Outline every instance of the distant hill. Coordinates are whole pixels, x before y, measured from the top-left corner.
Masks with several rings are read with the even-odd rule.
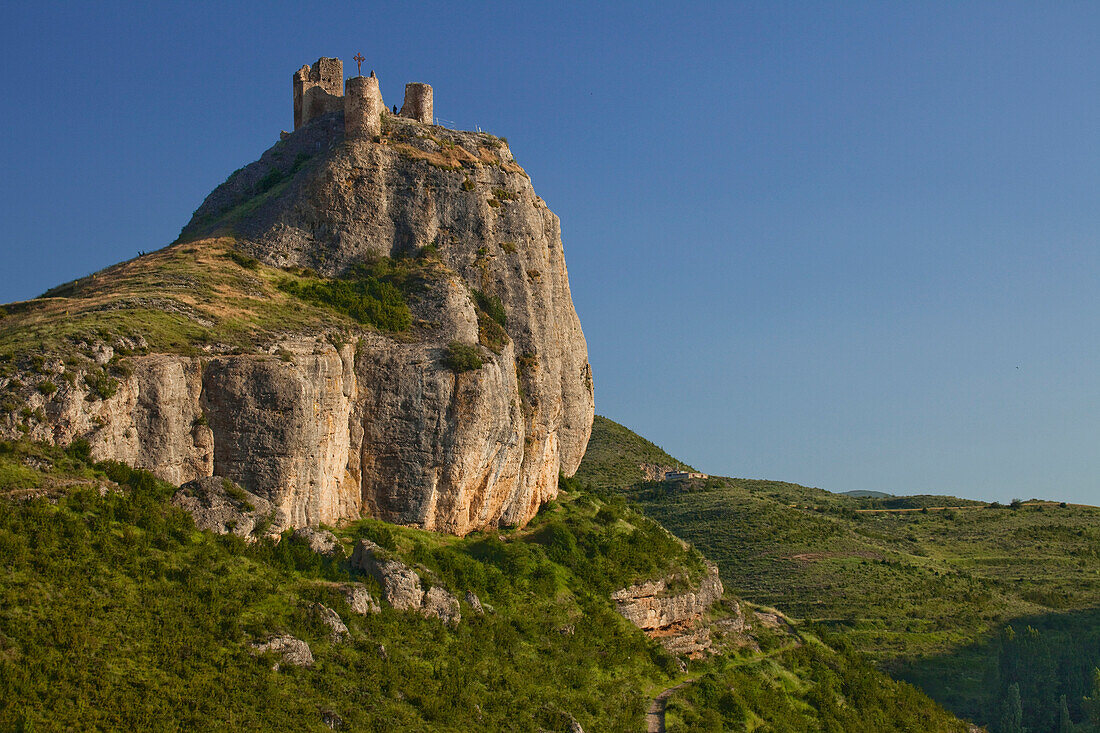
[[[1082,718],[1081,698],[1090,692],[1091,677],[1081,670],[1100,664],[1100,635],[1090,616],[1066,612],[1100,608],[1100,508],[1038,502],[1008,507],[943,496],[855,497],[783,482],[714,477],[704,481],[681,484],[642,482],[618,490],[654,518],[720,564],[724,582],[747,600],[784,609],[795,617],[840,631],[860,650],[904,678],[921,684],[934,698],[963,715],[987,723],[999,717],[999,704],[1014,676],[1000,673],[1006,646],[997,640],[1008,624],[1044,628],[1045,660],[1063,659],[1065,663],[1050,675],[1059,681],[1025,702],[1036,715],[1056,710],[1064,693],[1075,720]],[[630,455],[628,446],[649,444],[623,427],[605,425],[594,432],[587,455],[577,475],[598,475],[610,447],[601,443],[613,435],[616,460],[625,466],[643,460],[642,454]],[[1032,731],[1046,730],[1037,716]]]
[[[859,498],[889,498],[893,496],[892,494],[877,491],[867,490],[849,490],[851,491],[839,492],[844,495]]]

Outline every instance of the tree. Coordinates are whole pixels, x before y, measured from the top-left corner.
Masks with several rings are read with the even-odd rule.
[[[1027,733],[1022,723],[1023,714],[1019,688],[1019,684],[1014,682],[1008,687],[1008,696],[1003,703],[1003,712],[997,733]]]
[[[1091,690],[1092,694],[1083,698],[1082,705],[1085,714],[1085,718],[1089,726],[1088,730],[1093,731],[1100,731],[1100,668],[1094,668],[1092,675],[1092,686]]]
[[[1070,717],[1066,695],[1061,695],[1059,702],[1058,725],[1058,733],[1074,733],[1074,726]]]

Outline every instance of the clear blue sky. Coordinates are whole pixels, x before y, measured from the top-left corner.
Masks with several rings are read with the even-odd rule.
[[[681,3],[59,3],[7,3],[0,12],[1,52],[8,79],[0,153],[0,302],[33,297],[49,287],[170,242],[206,194],[236,168],[255,159],[291,125],[290,75],[319,56],[364,54],[379,76],[387,103],[398,103],[407,80],[432,83],[439,118],[505,135],[541,195],[560,217],[576,306],[588,339],[600,412],[628,425],[701,469],[720,474],[789,480],[834,490],[932,491],[992,499],[1039,496],[1100,504],[1100,3],[919,2]]]

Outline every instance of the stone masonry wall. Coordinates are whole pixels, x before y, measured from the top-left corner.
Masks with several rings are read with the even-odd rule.
[[[425,124],[433,124],[434,119],[433,100],[433,91],[430,85],[423,83],[406,83],[404,102],[400,114],[404,117],[414,119]]]
[[[294,104],[294,129],[296,130],[316,117],[343,108],[343,62],[337,58],[322,57],[311,66],[303,66],[293,76],[292,80]]]
[[[385,108],[377,78],[373,74],[367,77],[359,76],[348,79],[346,85],[346,94],[344,100],[345,124],[345,133],[347,137],[371,137],[381,134],[381,115]]]

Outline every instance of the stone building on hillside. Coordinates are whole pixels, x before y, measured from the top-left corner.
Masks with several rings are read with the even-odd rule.
[[[345,86],[342,61],[337,58],[322,57],[311,65],[304,65],[292,75],[294,123],[294,131],[318,117],[342,109],[345,115],[345,131],[348,136],[371,136],[379,134],[382,115],[386,110],[381,94],[378,80],[373,71],[366,77],[360,75],[348,79]],[[426,124],[434,124],[433,91],[430,85],[423,83],[408,83],[405,88],[405,98],[399,115]]]
[[[708,475],[700,472],[678,471],[667,471],[664,477],[666,481],[677,481],[693,479],[707,479]]]

